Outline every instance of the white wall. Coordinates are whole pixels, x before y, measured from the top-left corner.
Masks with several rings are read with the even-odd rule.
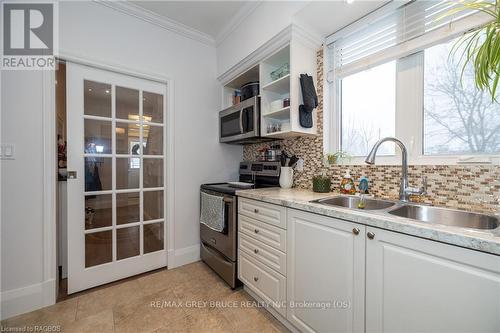
[[[263,2],[249,15],[245,18],[243,22],[217,46],[217,74],[220,75],[224,73],[277,34],[291,24],[294,14],[303,8],[308,3],[300,1],[292,1],[288,2],[276,1]]]
[[[62,52],[142,72],[156,73],[173,79],[175,88],[174,97],[175,125],[175,156],[168,157],[174,159],[175,177],[175,250],[180,256],[176,263],[194,258],[198,255],[199,233],[198,217],[199,185],[206,182],[223,181],[236,178],[238,163],[242,156],[242,147],[218,144],[218,115],[220,90],[216,78],[216,61],[215,48],[178,35],[93,2],[62,2],[59,9],[60,25],[59,44]],[[38,72],[11,72],[2,74],[2,103],[1,126],[2,142],[16,144],[16,159],[12,161],[2,161],[1,208],[2,228],[1,281],[2,298],[7,295],[14,298],[10,304],[2,302],[2,317],[43,306],[42,297],[44,290],[43,260],[42,199],[43,192],[42,123],[42,75]],[[16,299],[24,291],[28,294],[29,304],[20,298]]]
[[[43,156],[42,123],[42,72],[6,71],[2,73],[1,134],[1,142],[5,144],[14,144],[15,160],[1,160],[1,282],[2,316],[29,309],[25,303],[44,304],[42,289],[55,283],[45,279],[43,272],[43,196]]]

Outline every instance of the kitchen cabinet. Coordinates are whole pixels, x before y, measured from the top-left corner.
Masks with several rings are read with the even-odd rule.
[[[240,198],[238,202],[238,213],[274,226],[284,229],[286,229],[286,207],[276,205],[248,199]]]
[[[288,218],[287,233],[287,296],[288,300],[287,319],[302,332],[364,332],[365,252],[365,226],[341,220],[295,210],[290,208],[287,213]]]
[[[366,332],[500,332],[500,257],[454,246],[375,228],[367,227],[366,232],[372,239],[366,237]]]
[[[276,302],[286,301],[286,308],[276,309],[287,318],[279,318],[302,332],[500,332],[500,256],[485,253],[334,218],[289,208],[284,211],[273,205],[262,211],[263,203],[249,199],[240,211],[240,279],[264,300]],[[280,221],[286,217],[286,228]]]
[[[300,74],[309,74],[317,87],[317,50],[322,44],[301,28],[292,25],[276,36],[224,74],[219,77],[222,87],[222,109],[233,106],[235,91],[240,90],[241,86],[249,82],[259,82],[260,110],[260,136],[270,139],[283,139],[293,137],[317,135],[317,110],[312,111],[312,127],[303,127],[300,121],[299,108],[303,101],[300,80]],[[286,98],[287,103],[283,103]]]
[[[256,294],[269,306],[273,308],[279,313],[284,316],[286,313],[286,278],[272,269],[262,263],[258,259],[254,259],[247,254],[246,252],[240,251],[238,257],[239,273],[239,279],[244,283],[246,287],[251,289]]]
[[[261,87],[260,91],[261,99],[261,134],[263,137],[284,138],[297,136],[314,135],[317,133],[317,126],[316,111],[312,113],[313,125],[311,128],[305,128],[301,126],[299,116],[299,105],[303,103],[300,81],[300,75],[305,73],[311,75],[316,85],[316,49],[312,48],[296,35],[292,35],[290,43],[264,60],[260,64],[260,79]],[[289,73],[276,79],[272,79],[272,73],[285,64],[289,64]],[[289,106],[285,106],[282,101],[287,97],[289,100]]]
[[[243,198],[238,198],[238,277],[246,287],[258,296],[284,318],[286,314],[286,225],[286,208],[280,206]]]

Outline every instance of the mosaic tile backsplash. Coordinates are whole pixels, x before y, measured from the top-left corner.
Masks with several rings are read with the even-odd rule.
[[[459,165],[414,165],[409,167],[409,181],[412,186],[421,186],[421,180],[423,176],[427,176],[428,182],[428,192],[426,196],[411,198],[413,200],[439,206],[492,213],[500,213],[500,166],[494,165],[463,166]],[[317,109],[318,121],[318,136],[294,138],[277,141],[288,154],[294,154],[304,159],[304,171],[294,173],[294,187],[312,189],[312,178],[325,170],[323,163],[323,54],[321,50],[317,54],[317,74],[318,78],[317,89],[319,104]],[[339,193],[339,183],[348,168],[351,172],[351,176],[356,180],[365,175],[370,180],[370,193],[382,198],[394,199],[398,198],[401,170],[401,166],[373,165],[336,165],[327,168],[326,172],[332,178],[332,189],[333,193]],[[272,142],[245,146],[243,150],[243,159],[249,161],[257,158],[261,149],[269,146]]]

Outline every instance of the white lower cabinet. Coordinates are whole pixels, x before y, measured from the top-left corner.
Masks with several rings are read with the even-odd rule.
[[[242,283],[271,308],[284,318],[286,314],[286,213],[285,207],[243,198],[239,198],[238,231],[238,277]]]
[[[289,209],[287,214],[288,218],[287,233],[287,296],[288,300],[287,319],[302,332],[364,332],[364,310],[365,226],[296,210]]]
[[[244,252],[240,252],[238,256],[239,274],[239,279],[249,288],[254,292],[265,302],[279,313],[284,316],[286,315],[286,281],[285,277],[252,258]]]
[[[492,255],[397,233],[374,228],[367,228],[373,238],[366,241],[366,332],[500,332],[500,256]]]
[[[301,332],[462,332],[500,332],[500,256],[485,253],[328,217],[289,208],[279,216],[286,216],[287,226],[276,227],[263,220],[255,220],[244,214],[240,214],[239,276],[244,284],[263,300],[273,303],[286,302],[288,307],[274,306],[276,311]]]

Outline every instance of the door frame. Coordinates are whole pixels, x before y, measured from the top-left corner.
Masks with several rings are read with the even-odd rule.
[[[55,303],[57,296],[57,283],[58,279],[56,250],[57,246],[56,212],[57,170],[57,150],[55,145],[56,141],[55,76],[55,71],[44,71],[42,87],[43,106],[43,168],[44,172],[43,185],[44,192],[43,199],[43,263],[44,281],[52,281],[48,290],[44,290],[44,305],[47,306]],[[167,266],[171,268],[175,267],[174,258],[174,216],[175,204],[174,191],[175,187],[174,166],[175,155],[174,144],[174,123],[175,119],[174,80],[168,77],[141,71],[118,64],[113,64],[98,59],[82,58],[61,49],[57,58],[62,61],[72,62],[78,64],[161,83],[166,85],[165,95],[167,100],[166,109],[166,167],[166,209],[165,220],[167,236],[166,240]]]

